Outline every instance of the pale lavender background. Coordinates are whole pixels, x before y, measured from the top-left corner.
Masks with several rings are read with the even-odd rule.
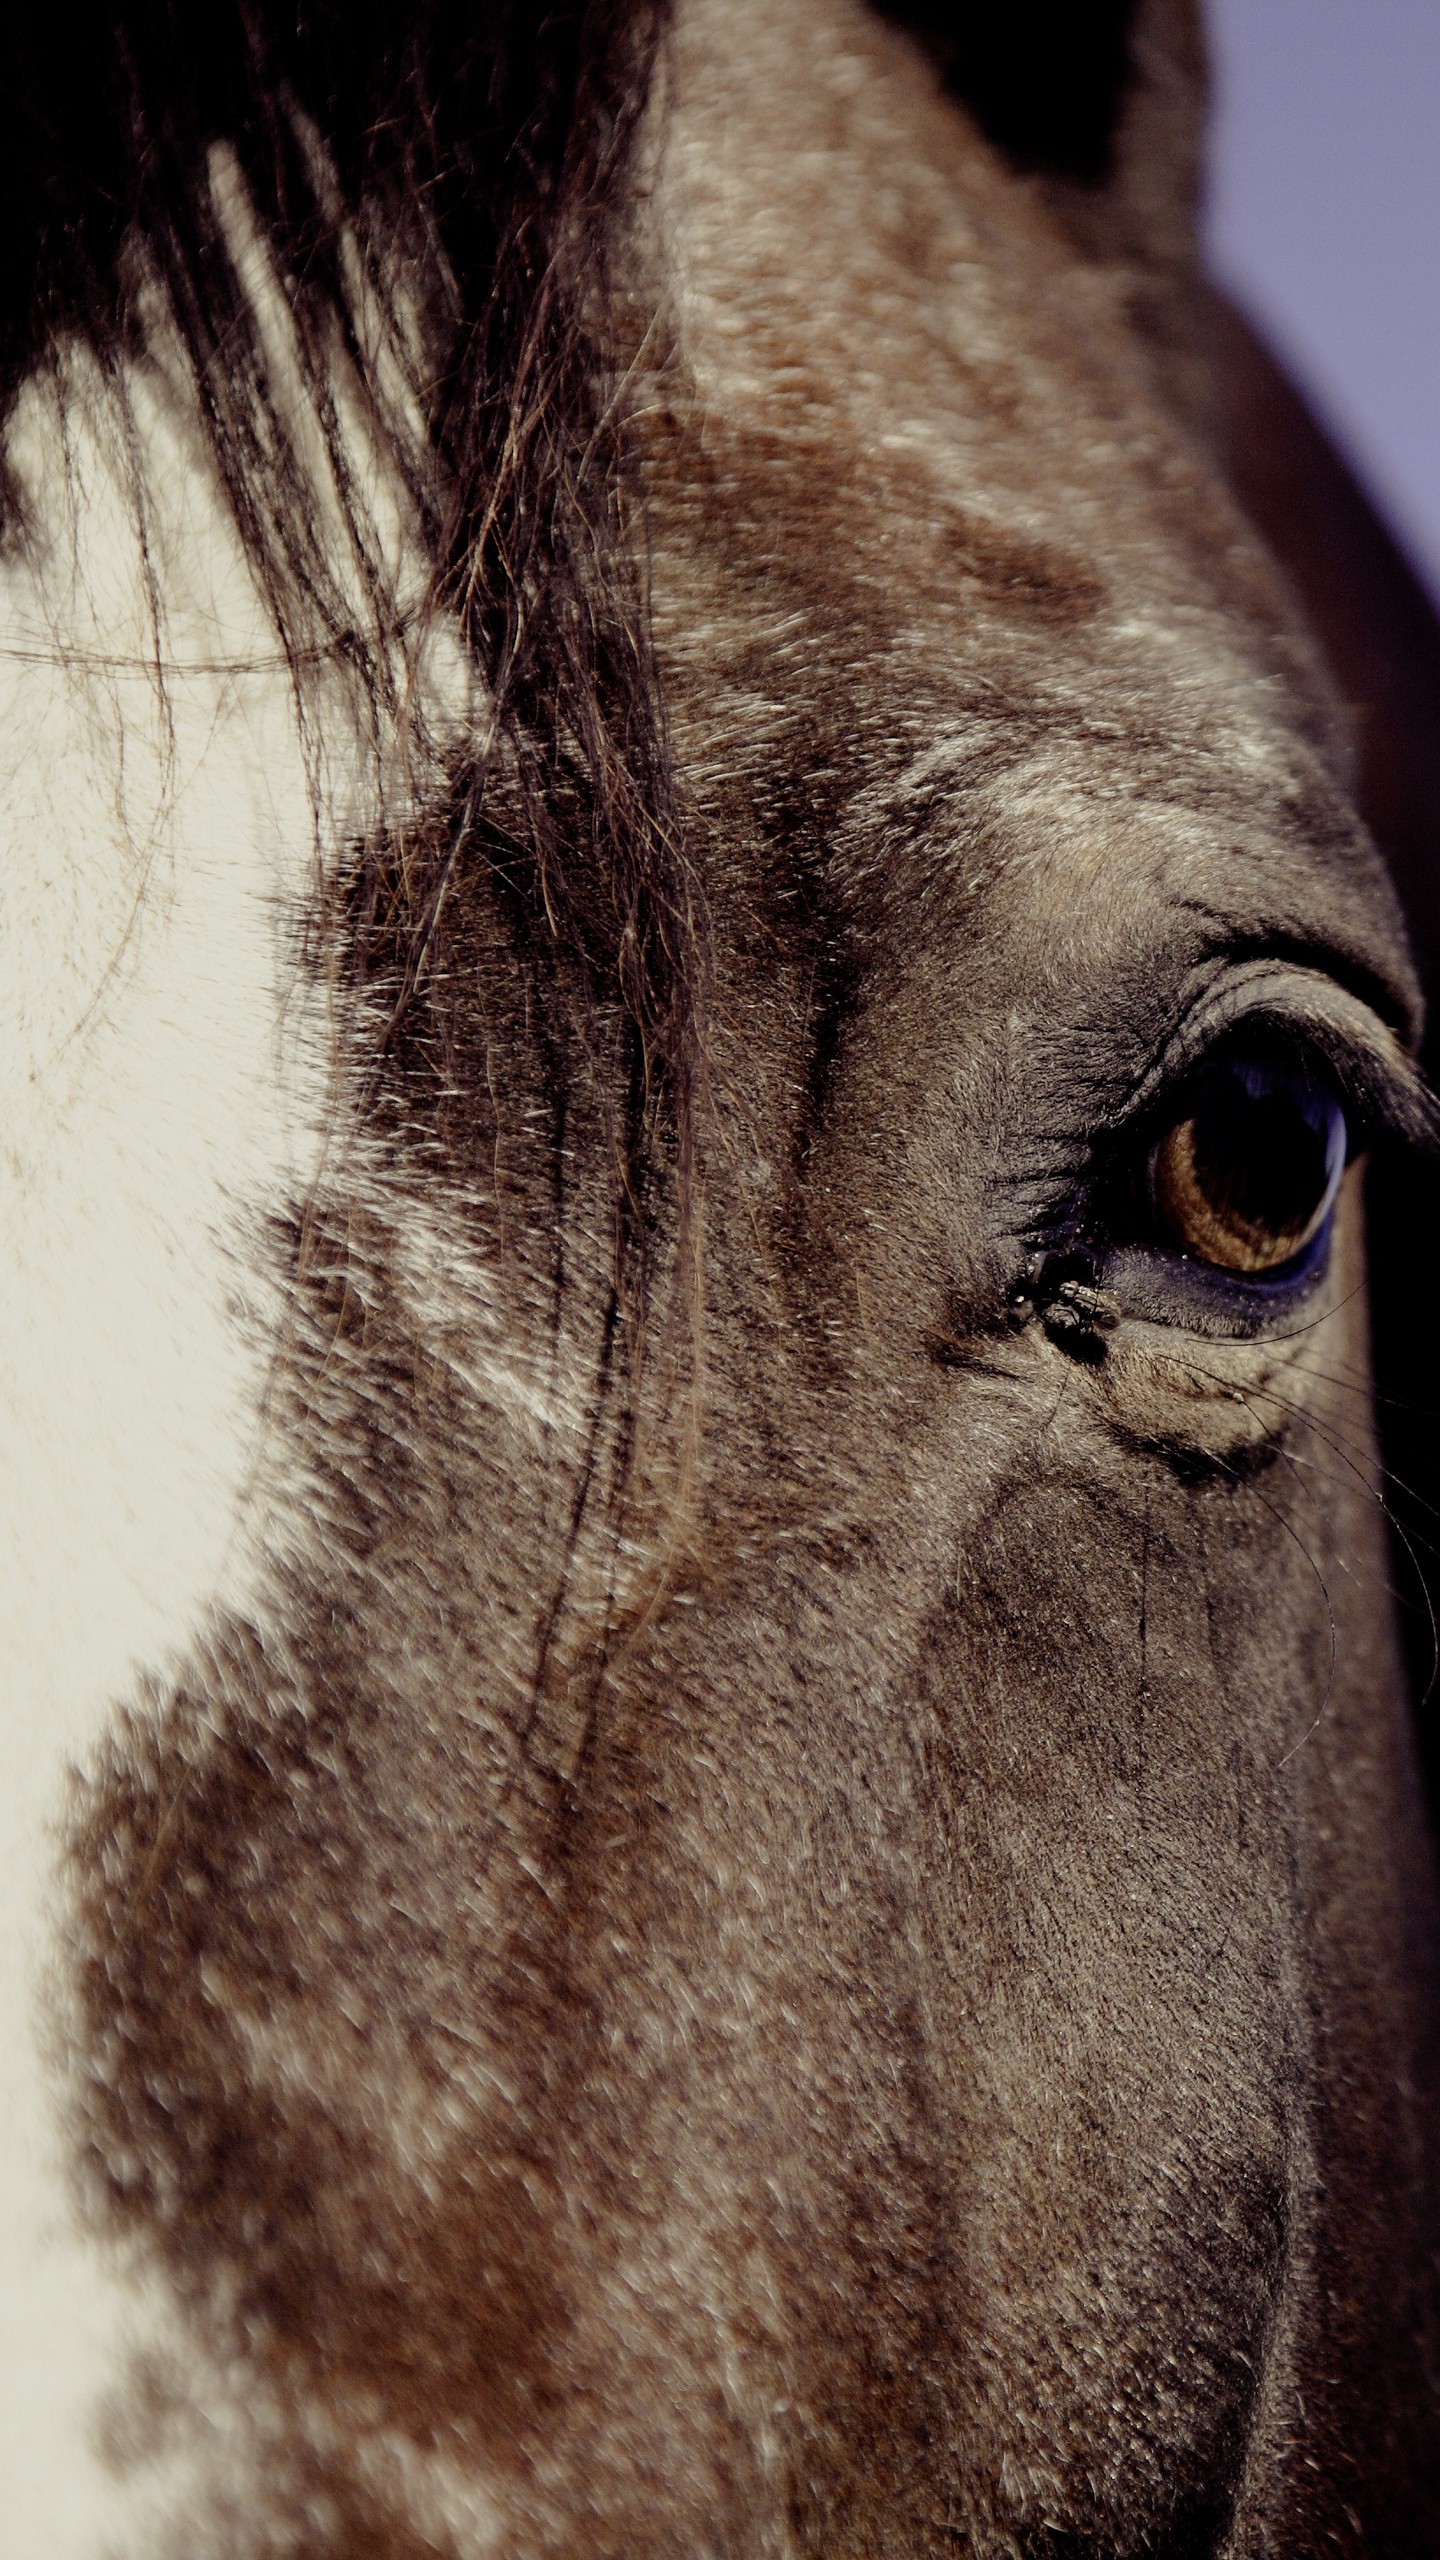
[[[1208,215],[1211,265],[1219,280],[1246,306],[1328,422],[1436,598],[1440,598],[1440,0],[1207,0],[1216,89]]]

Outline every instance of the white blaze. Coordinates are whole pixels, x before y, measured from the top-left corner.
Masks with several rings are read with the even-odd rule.
[[[64,394],[40,384],[26,392],[9,442],[29,521],[0,558],[0,1823],[0,2560],[151,2559],[146,2484],[117,2482],[96,2444],[96,2419],[142,2316],[116,2269],[107,2271],[74,2214],[39,2023],[40,1991],[57,1955],[52,1877],[70,1770],[87,1759],[141,1669],[164,1676],[216,1607],[243,1608],[255,1591],[263,1525],[253,1496],[266,1422],[266,1218],[308,1196],[320,1173],[332,1107],[324,997],[299,968],[299,927],[325,848],[374,814],[365,761],[345,720],[327,731],[324,794],[308,764],[290,676],[186,406],[159,370],[130,379],[131,432],[90,366],[77,359]]]

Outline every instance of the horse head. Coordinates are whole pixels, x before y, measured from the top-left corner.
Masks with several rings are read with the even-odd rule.
[[[852,0],[686,0],[661,9],[221,11],[204,38],[137,4],[77,49],[77,12],[4,39],[27,101],[4,324],[9,535],[0,570],[7,793],[12,1648],[7,1863],[15,2553],[410,2555],[1279,2555],[1428,2549],[1436,2522],[1431,1883],[1369,1385],[1362,1160],[1373,1139],[1429,1144],[1416,980],[1328,674],[1219,466],[1193,225],[1201,46],[1183,6],[1077,12],[1049,67],[948,9],[872,12]]]

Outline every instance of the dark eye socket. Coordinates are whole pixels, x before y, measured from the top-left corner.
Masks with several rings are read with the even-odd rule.
[[[1179,1108],[1149,1150],[1148,1201],[1160,1243],[1182,1256],[1243,1278],[1267,1278],[1294,1261],[1314,1242],[1329,1217],[1348,1155],[1346,1113],[1322,1067],[1299,1052],[1238,1046],[1207,1062],[1188,1083]]]

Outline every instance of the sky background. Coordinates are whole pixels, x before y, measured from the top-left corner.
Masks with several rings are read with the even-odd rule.
[[[1249,311],[1332,429],[1436,599],[1440,598],[1440,0],[1207,0],[1215,87],[1208,216],[1210,261],[1217,278]]]

